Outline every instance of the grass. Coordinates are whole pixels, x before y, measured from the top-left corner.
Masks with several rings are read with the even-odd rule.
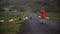
[[[51,12],[52,13],[46,13],[46,16],[50,18],[50,19],[59,20],[60,20],[60,14],[59,13],[55,13]]]
[[[17,21],[10,23],[9,22],[5,23],[0,23],[0,30],[1,32],[0,33],[3,34],[16,34],[19,29],[19,28],[21,24],[18,23],[22,23],[23,20],[19,21],[18,19]],[[25,13],[15,12],[16,13],[8,12],[3,12],[1,13],[0,14],[0,19],[5,19],[16,18],[21,17],[21,19],[24,15],[25,17]]]
[[[11,18],[15,17],[19,17],[24,16],[24,13],[20,12],[4,12],[0,13],[0,18],[5,17],[3,18],[11,17]]]
[[[11,34],[9,33],[14,34],[18,31],[19,25],[20,24],[14,23],[4,23],[6,24],[1,24],[0,28],[2,33],[2,34],[6,34],[8,33]]]

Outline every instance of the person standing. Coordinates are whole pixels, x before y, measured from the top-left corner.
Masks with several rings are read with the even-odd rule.
[[[41,18],[45,18],[45,10],[43,6],[40,10],[40,14]]]
[[[40,22],[41,24],[45,23],[45,10],[43,6],[40,10]]]

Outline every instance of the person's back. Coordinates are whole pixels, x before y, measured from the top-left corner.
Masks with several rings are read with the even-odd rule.
[[[41,18],[45,18],[45,12],[44,8],[41,8],[40,13]]]

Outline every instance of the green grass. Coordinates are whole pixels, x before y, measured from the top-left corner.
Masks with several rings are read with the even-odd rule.
[[[25,16],[26,13],[20,12],[1,12],[0,14],[0,18],[4,18],[2,17],[7,18],[8,17],[9,18],[18,17]]]
[[[60,14],[59,13],[55,13],[51,12],[52,13],[46,13],[46,16],[50,18],[50,19],[59,20],[60,20]]]
[[[20,24],[14,23],[4,23],[6,24],[1,24],[0,28],[2,33],[3,34],[9,34],[7,33],[11,34],[9,33],[14,34],[18,31],[19,25]]]
[[[0,23],[0,28],[1,34],[16,34],[17,30],[18,31],[21,24],[18,23],[22,23],[23,20],[20,21],[18,20],[14,22],[9,23],[11,22],[4,23]],[[0,14],[0,19],[5,19],[16,18],[20,17],[23,18],[21,17],[26,16],[25,13],[15,12],[16,13],[10,12],[3,12],[1,13]]]

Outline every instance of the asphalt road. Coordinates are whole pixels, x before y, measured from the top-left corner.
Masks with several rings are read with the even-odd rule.
[[[32,12],[28,12],[28,15],[29,19],[23,21],[22,25],[20,27],[18,32],[16,33],[19,34],[59,34],[60,29],[59,28],[59,24],[60,22],[59,21],[51,20],[47,20],[46,18],[44,23],[43,21],[43,25],[40,20],[42,19],[37,18],[39,17],[34,16]],[[32,17],[32,19],[29,18]],[[31,11],[30,9],[29,11]]]
[[[59,22],[58,21],[48,20],[46,20],[42,25],[40,22],[38,18],[34,18],[30,20],[30,19],[24,21],[20,27],[20,28],[17,34],[59,34],[59,26],[58,28],[59,24],[58,26]]]

